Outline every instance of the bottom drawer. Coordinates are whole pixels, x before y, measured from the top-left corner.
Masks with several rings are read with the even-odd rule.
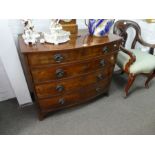
[[[107,91],[109,87],[110,81],[108,78],[107,80],[103,82],[103,81],[98,83],[98,84],[88,86],[87,88],[83,89],[84,90],[77,91],[63,95],[58,96],[47,99],[45,99],[39,100],[39,103],[41,111],[44,112],[54,111],[60,109],[62,109],[66,107],[72,106],[77,104],[82,103],[94,98],[103,93]]]

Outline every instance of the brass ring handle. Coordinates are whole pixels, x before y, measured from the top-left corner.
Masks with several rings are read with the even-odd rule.
[[[62,78],[64,75],[64,70],[62,69],[58,69],[57,68],[56,73],[57,78]]]
[[[101,90],[101,88],[97,87],[96,89],[96,93],[97,91],[99,93]]]
[[[60,54],[55,54],[54,56],[54,60],[57,62],[63,62],[61,61],[65,58]]]
[[[100,62],[101,67],[102,66],[105,66],[105,60],[103,58]]]
[[[105,53],[109,52],[108,51],[108,47],[106,46],[104,47],[103,47],[102,51]]]
[[[100,73],[97,75],[97,79],[100,80],[104,79],[103,75]]]
[[[62,98],[60,99],[59,99],[58,103],[59,101],[59,104],[63,105],[65,102],[66,101]]]
[[[62,85],[58,85],[57,84],[56,89],[58,92],[62,92],[64,90],[64,86]]]

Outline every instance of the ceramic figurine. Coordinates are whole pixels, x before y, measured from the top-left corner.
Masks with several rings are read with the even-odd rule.
[[[52,20],[51,21],[50,30],[50,34],[46,33],[44,33],[44,38],[46,42],[51,43],[55,43],[53,44],[58,45],[59,43],[63,43],[68,41],[69,39],[70,41],[69,35],[70,37],[70,32],[66,31],[64,31],[61,24],[60,24],[58,19],[54,19]]]
[[[35,31],[34,28],[34,27],[31,20],[29,19],[25,20],[22,20],[22,22],[24,25],[24,32],[22,36],[24,40],[25,43],[28,44],[36,44],[37,40],[40,36],[40,34]]]
[[[110,29],[112,26],[114,22],[114,20],[106,19],[89,19],[88,21],[88,25],[85,19],[85,23],[88,27],[88,28],[90,35],[99,36],[97,37],[105,36],[110,30]]]

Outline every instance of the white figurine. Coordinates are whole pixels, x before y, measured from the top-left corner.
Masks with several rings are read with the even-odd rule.
[[[62,25],[58,22],[61,21],[57,19],[53,19],[51,20],[50,29],[51,33],[52,33],[57,30],[62,30]]]
[[[25,43],[28,44],[36,44],[37,40],[40,36],[40,34],[35,31],[34,28],[34,27],[31,20],[29,19],[25,20],[22,20],[22,22],[24,25],[24,34],[22,36],[24,40]]]
[[[70,41],[69,35],[70,37],[70,32],[66,31],[64,31],[61,24],[60,24],[58,19],[53,19],[51,20],[50,29],[50,34],[44,33],[44,38],[46,42],[50,43],[54,43],[56,45],[60,44],[58,43],[63,43],[68,41],[69,39]]]

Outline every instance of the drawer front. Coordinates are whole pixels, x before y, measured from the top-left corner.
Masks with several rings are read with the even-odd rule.
[[[119,48],[119,42],[115,42],[113,43],[108,43],[107,45],[103,45],[91,47],[87,47],[78,49],[64,51],[60,51],[44,52],[36,54],[32,54],[28,55],[29,64],[34,67],[36,66],[52,64],[57,64],[69,62],[75,61],[84,60],[88,58],[105,55],[114,51],[117,51]]]
[[[85,102],[98,96],[107,91],[109,86],[110,80],[106,81],[105,83],[105,81],[99,82],[99,83],[95,85],[91,85],[84,89],[80,91],[76,91],[72,93],[70,93],[63,95],[58,96],[47,99],[45,99],[39,100],[39,104],[42,111],[42,112],[53,111],[57,109],[63,109],[61,108],[72,106],[80,103]]]
[[[77,90],[83,89],[83,87],[87,87],[89,85],[97,83],[101,81],[105,81],[105,83],[110,76],[113,70],[113,67],[109,67],[108,69],[104,70],[103,69],[93,72],[74,78],[63,80],[61,80],[54,82],[44,84],[36,85],[35,87],[38,98],[45,98],[52,97],[57,95],[61,95],[65,93],[71,92]]]
[[[91,59],[84,61],[63,65],[58,65],[51,67],[53,66],[42,68],[36,68],[31,70],[34,82],[35,83],[37,84],[47,82],[51,82],[57,80],[69,78],[74,77],[90,72],[100,69],[108,69],[108,67],[112,66],[116,63],[115,62],[117,52],[114,56],[112,53],[112,55],[105,57],[105,56],[100,58],[92,59]]]

